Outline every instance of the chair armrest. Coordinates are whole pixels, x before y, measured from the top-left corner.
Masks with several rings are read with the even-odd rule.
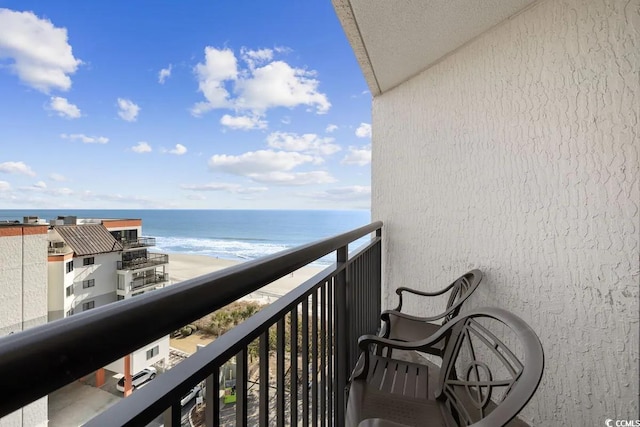
[[[356,369],[353,373],[352,380],[362,379],[366,378],[369,370],[370,356],[369,346],[373,344],[379,347],[384,347],[401,350],[406,350],[425,351],[430,348],[436,343],[445,338],[452,325],[446,325],[441,328],[434,334],[422,340],[411,342],[400,341],[384,338],[374,335],[363,335],[358,340],[358,345],[364,358],[364,363],[360,365],[360,369]]]
[[[399,303],[395,310],[400,311],[402,307],[403,301],[402,292],[412,293],[419,296],[423,296],[430,297],[439,296],[451,290],[456,284],[455,280],[454,282],[449,285],[443,289],[435,292],[431,292],[421,291],[405,287],[400,287],[396,289],[396,293],[399,297]]]

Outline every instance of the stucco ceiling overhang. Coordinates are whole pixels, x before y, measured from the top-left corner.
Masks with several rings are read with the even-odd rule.
[[[373,95],[378,95],[396,86],[438,62],[439,60],[503,21],[515,15],[535,2],[537,0],[332,0],[334,7],[356,56]]]

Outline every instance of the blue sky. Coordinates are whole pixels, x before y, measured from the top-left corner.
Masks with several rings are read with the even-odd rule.
[[[370,126],[371,96],[330,1],[101,1],[0,1],[0,207],[8,209],[31,208],[111,208],[368,209],[370,201]]]

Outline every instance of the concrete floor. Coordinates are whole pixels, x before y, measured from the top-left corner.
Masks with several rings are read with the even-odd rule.
[[[121,399],[113,394],[108,392],[76,381],[50,394],[48,406],[49,418],[49,427],[73,427],[82,425],[99,413],[116,403]]]

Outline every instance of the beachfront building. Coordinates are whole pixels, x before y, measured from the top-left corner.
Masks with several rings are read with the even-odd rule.
[[[168,272],[169,255],[148,252],[155,246],[155,238],[142,237],[142,219],[112,219],[78,218],[74,216],[61,216],[50,221],[49,240],[49,320],[59,319],[158,289],[170,284]],[[169,338],[166,336],[141,348],[130,355],[107,365],[105,369],[126,375],[135,373],[153,364],[165,364],[169,355]],[[97,372],[97,384],[104,382],[104,371]],[[24,218],[34,223],[43,222],[37,218]]]
[[[29,225],[7,222],[0,222],[0,338],[47,322],[47,226]],[[43,397],[0,420],[0,426],[47,426],[47,398]]]

